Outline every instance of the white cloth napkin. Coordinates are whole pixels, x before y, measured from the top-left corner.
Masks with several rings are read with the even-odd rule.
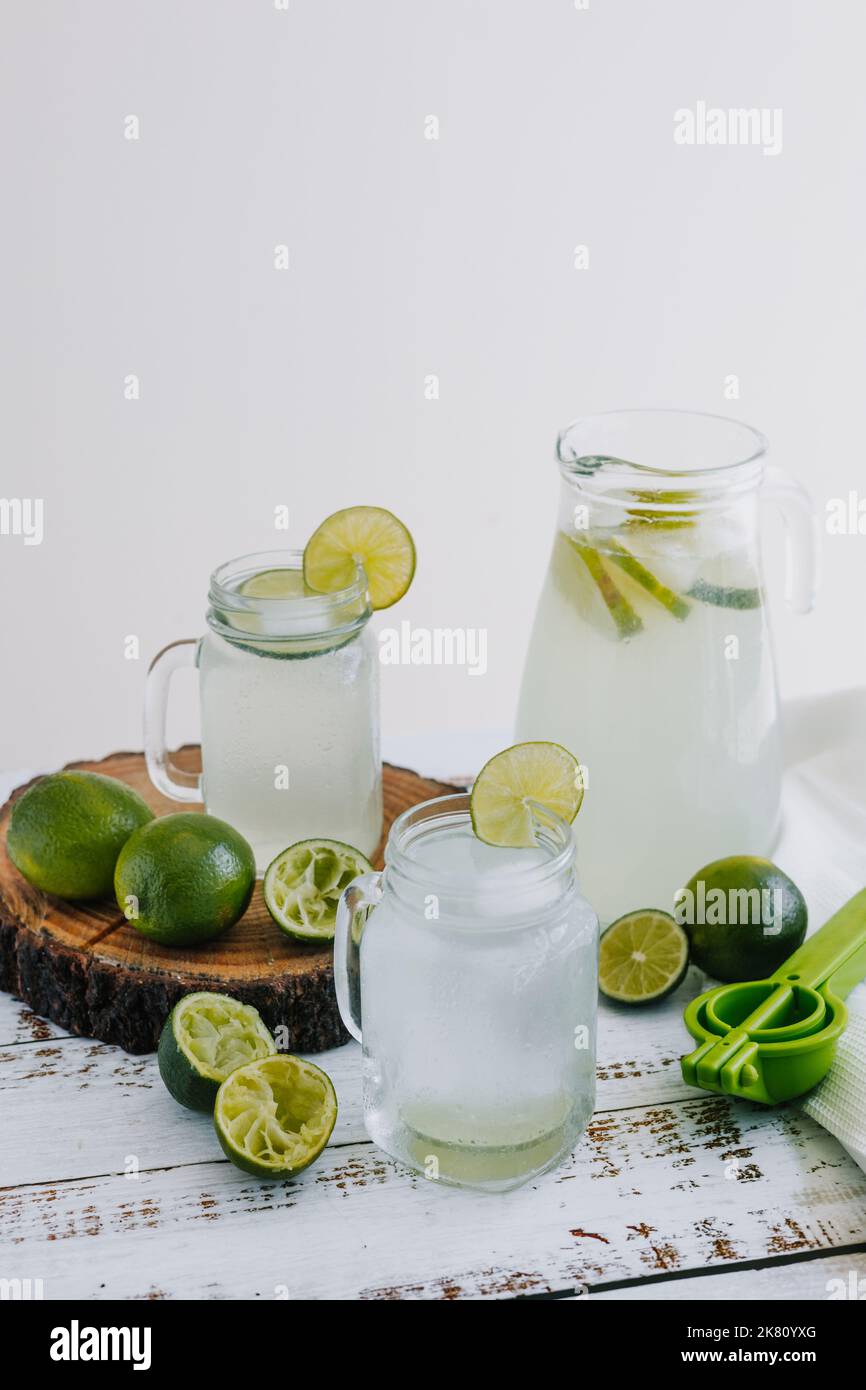
[[[847,900],[866,885],[866,690],[857,689],[792,702],[785,707],[786,761],[783,832],[773,859],[797,882],[807,899],[810,936]],[[839,1041],[836,1060],[828,1075],[801,1103],[803,1110],[839,1139],[866,1172],[866,985],[860,985],[848,996],[849,1024]]]
[[[829,1073],[802,1102],[802,1109],[837,1138],[866,1172],[866,1008],[862,1004],[850,1009],[848,1026],[839,1041],[836,1058]]]

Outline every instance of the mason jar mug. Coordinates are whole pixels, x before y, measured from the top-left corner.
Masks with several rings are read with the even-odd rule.
[[[346,1028],[362,1043],[365,1122],[369,1135],[381,1148],[432,1180],[490,1191],[511,1189],[560,1162],[573,1148],[591,1117],[594,1101],[597,992],[597,917],[577,888],[572,828],[552,815],[540,828],[536,849],[502,849],[482,843],[473,832],[466,793],[428,801],[403,813],[393,824],[386,848],[384,873],[361,876],[345,890],[338,912],[335,952],[337,998]]]
[[[260,874],[281,850],[298,840],[317,837],[344,840],[370,857],[379,843],[382,812],[377,646],[367,626],[371,611],[364,572],[359,566],[353,584],[337,593],[319,594],[304,585],[301,552],[277,551],[244,556],[218,567],[211,579],[205,636],[173,643],[157,655],[148,674],[145,702],[145,750],[150,779],[161,794],[181,802],[204,802],[206,811],[229,822],[252,844]],[[202,774],[177,768],[166,749],[166,717],[170,680],[176,669],[195,665],[200,676]]]

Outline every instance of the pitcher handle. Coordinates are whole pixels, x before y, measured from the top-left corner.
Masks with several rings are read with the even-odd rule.
[[[174,764],[166,747],[166,719],[169,691],[172,675],[180,668],[196,665],[198,639],[184,639],[168,645],[156,655],[149,668],[145,689],[144,737],[146,765],[150,779],[156,789],[167,798],[181,802],[202,802],[201,775],[181,768]]]
[[[803,614],[811,611],[814,605],[818,580],[819,531],[817,517],[811,497],[804,487],[776,466],[769,466],[765,473],[763,497],[779,507],[785,531],[785,556],[786,570],[785,595],[789,606],[794,612]]]
[[[344,891],[338,904],[334,946],[334,964],[335,986],[339,1011],[345,1027],[358,1042],[362,1042],[361,1021],[360,966],[360,943],[369,910],[381,901],[383,894],[381,872],[364,874],[353,880]]]

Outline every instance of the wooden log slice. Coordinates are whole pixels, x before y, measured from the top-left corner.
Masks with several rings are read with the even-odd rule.
[[[257,1007],[269,1028],[285,1027],[287,1051],[318,1052],[343,1043],[349,1038],[339,1017],[334,990],[331,946],[311,946],[293,942],[281,933],[269,916],[258,885],[246,915],[221,938],[198,948],[170,948],[146,939],[127,922],[114,902],[69,903],[32,887],[16,870],[5,851],[11,805],[26,788],[20,787],[0,811],[0,988],[21,997],[35,1012],[75,1034],[89,1036],[137,1053],[154,1051],[165,1017],[181,995],[194,990],[223,991]],[[384,831],[375,862],[380,868],[385,837],[395,817],[413,804],[458,788],[422,778],[412,771],[384,764]],[[197,808],[169,801],[152,788],[141,753],[119,753],[97,762],[77,762],[68,766],[112,776],[133,787],[158,815]],[[199,748],[188,747],[173,756],[181,767],[199,767]]]

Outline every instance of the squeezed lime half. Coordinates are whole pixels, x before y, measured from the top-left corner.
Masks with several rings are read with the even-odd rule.
[[[186,1107],[208,1113],[212,1112],[219,1085],[239,1066],[277,1052],[274,1041],[256,1009],[225,994],[196,991],[183,997],[168,1016],[161,1034],[158,1047],[158,1064],[161,1077],[173,1098]]]
[[[369,860],[355,848],[342,842],[326,839],[310,839],[298,842],[278,854],[266,871],[263,883],[264,901],[272,918],[285,934],[297,940],[311,942],[327,942],[334,938],[337,907],[342,893],[353,879],[373,870]]]
[[[337,1100],[333,1084],[327,1074],[312,1063],[292,1055],[279,1054],[251,1062],[235,1070],[220,1086],[214,1108],[214,1123],[218,1139],[226,1155],[237,1167],[257,1177],[274,1179],[297,1174],[310,1165],[326,1147],[337,1117]]]

